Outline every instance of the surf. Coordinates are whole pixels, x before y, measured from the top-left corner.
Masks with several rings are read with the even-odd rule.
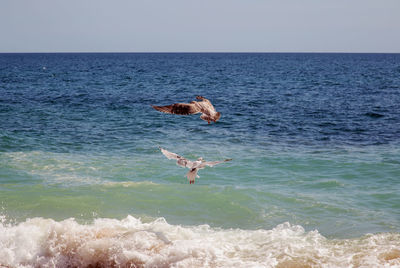
[[[398,267],[400,263],[400,233],[369,234],[355,239],[330,239],[323,236],[316,230],[306,232],[302,226],[288,223],[279,224],[274,228],[253,230],[213,228],[208,225],[186,226],[169,224],[163,217],[146,223],[139,218],[128,215],[125,219],[98,218],[90,223],[79,223],[73,218],[58,221],[42,218],[32,218],[20,223],[9,223],[3,215],[0,225],[0,266],[11,267],[135,267],[319,267],[384,267]]]

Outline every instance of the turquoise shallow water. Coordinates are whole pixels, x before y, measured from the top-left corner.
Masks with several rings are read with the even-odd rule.
[[[400,57],[396,54],[0,54],[0,237],[0,266],[98,266],[189,267],[244,267],[327,266],[336,267],[364,265],[368,267],[400,265],[400,78]],[[163,114],[151,109],[151,104],[162,105],[193,100],[196,95],[205,95],[223,115],[219,122],[209,125],[195,115],[186,117]],[[161,155],[158,145],[193,160],[201,156],[210,161],[234,158],[229,162],[201,170],[195,184],[191,186],[184,177],[187,171]]]
[[[358,236],[370,232],[399,231],[399,185],[397,181],[400,175],[398,166],[399,152],[372,148],[351,151],[323,152],[270,152],[255,150],[245,153],[231,149],[209,153],[207,158],[229,155],[237,156],[232,162],[209,169],[202,170],[195,186],[189,185],[184,177],[186,171],[162,156],[156,149],[139,159],[130,156],[112,155],[53,153],[36,151],[30,152],[11,152],[2,154],[2,209],[10,218],[19,220],[39,216],[61,220],[71,216],[85,222],[97,217],[122,218],[128,214],[148,219],[164,217],[171,223],[188,225],[207,224],[218,227],[252,229],[273,227],[285,221],[300,225],[308,229],[317,229],[325,235],[336,237]]]

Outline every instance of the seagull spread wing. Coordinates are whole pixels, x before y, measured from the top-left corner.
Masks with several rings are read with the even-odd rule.
[[[202,113],[203,114],[199,117],[203,120],[209,123],[218,121],[222,114],[216,111],[214,107],[209,100],[201,96],[198,96],[195,98],[201,101],[193,101],[189,103],[177,103],[165,106],[158,106],[152,105],[153,108],[161,112],[172,114],[183,115],[189,115],[193,114]]]
[[[199,109],[202,114],[200,117],[203,120],[208,122],[209,124],[211,121],[216,122],[221,116],[221,114],[215,110],[215,109],[211,102],[207,99],[201,96],[197,96],[196,98],[203,101],[200,101],[196,103]]]
[[[200,168],[204,168],[206,166],[214,167],[212,166],[225,162],[231,161],[233,159],[226,159],[222,161],[212,161],[208,162],[206,161],[202,162],[200,166],[198,167]]]
[[[214,107],[211,102],[207,99],[201,96],[197,96],[196,98],[203,101],[197,103],[200,104],[202,110],[203,110],[208,113],[212,112],[216,112]]]
[[[164,155],[169,159],[174,159],[178,160],[178,159],[182,158],[182,157],[174,153],[168,151],[160,147],[159,148]]]
[[[174,104],[165,106],[151,106],[155,109],[162,112],[172,114],[184,115],[188,115],[193,114],[200,113],[201,111],[198,106],[194,103],[186,104],[188,103],[178,103]]]
[[[159,147],[161,151],[168,159],[172,159],[177,160],[177,165],[184,167],[186,167],[191,168],[193,164],[192,161],[188,160],[185,158],[174,153],[168,151],[160,147]]]

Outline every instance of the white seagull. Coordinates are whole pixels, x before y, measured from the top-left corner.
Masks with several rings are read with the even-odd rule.
[[[161,151],[168,159],[172,159],[177,160],[177,165],[189,168],[190,170],[186,175],[190,183],[191,184],[195,182],[195,177],[200,178],[197,174],[198,170],[201,169],[205,168],[207,166],[214,167],[212,166],[225,162],[233,160],[231,159],[227,159],[220,161],[216,161],[210,162],[204,161],[202,157],[198,158],[196,161],[192,161],[188,160],[185,158],[174,153],[168,151],[160,147],[159,148]]]
[[[189,103],[176,103],[171,105],[163,106],[156,106],[152,105],[153,108],[157,110],[165,113],[183,115],[187,115],[201,113],[203,114],[199,117],[203,120],[206,121],[210,124],[211,121],[215,122],[220,119],[221,113],[217,112],[209,100],[201,96],[198,96],[195,98],[202,101],[193,101]]]

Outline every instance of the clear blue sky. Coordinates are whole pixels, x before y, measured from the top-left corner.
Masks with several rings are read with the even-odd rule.
[[[196,0],[26,0],[0,0],[0,52],[224,52],[400,52],[400,0]]]

